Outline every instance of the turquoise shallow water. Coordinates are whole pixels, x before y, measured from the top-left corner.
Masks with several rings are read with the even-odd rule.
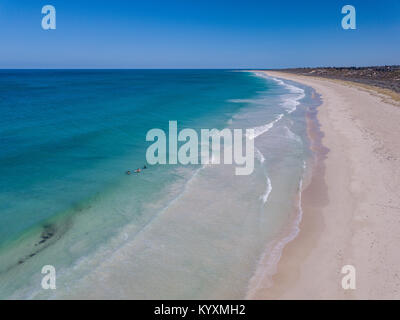
[[[0,72],[0,236],[0,298],[38,298],[91,296],[96,297],[173,298],[194,298],[205,297],[234,298],[243,297],[267,243],[274,239],[288,220],[297,196],[304,163],[309,156],[305,131],[305,107],[312,102],[309,97],[311,89],[266,78],[260,74],[222,70],[92,70],[16,71],[4,70]],[[142,174],[127,176],[124,171],[144,166],[146,148],[151,144],[145,141],[146,132],[153,128],[167,129],[169,120],[178,120],[178,128],[255,128],[256,166],[253,175],[240,178],[234,176],[229,166],[204,166],[160,165],[150,166]],[[56,266],[58,286],[56,292],[46,292],[40,288],[41,268],[45,263]]]

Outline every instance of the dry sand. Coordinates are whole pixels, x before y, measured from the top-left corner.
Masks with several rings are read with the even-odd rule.
[[[329,150],[324,160],[317,162],[310,184],[302,192],[303,217],[298,237],[285,247],[276,273],[273,277],[273,287],[262,285],[252,298],[261,299],[400,299],[400,107],[377,94],[357,86],[338,81],[268,71],[267,74],[299,82],[312,87],[322,96],[323,103],[318,109],[317,117],[323,133],[322,142]],[[353,265],[356,270],[356,290],[343,290],[341,283],[344,276],[340,271],[344,265]]]

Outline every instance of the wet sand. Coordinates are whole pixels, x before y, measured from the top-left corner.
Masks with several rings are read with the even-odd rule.
[[[285,247],[270,287],[270,279],[263,280],[256,293],[250,298],[257,299],[400,299],[400,196],[400,108],[396,103],[376,92],[354,85],[339,81],[268,71],[269,75],[299,82],[312,87],[320,94],[323,102],[316,115],[310,110],[308,117],[308,129],[316,159],[311,180],[303,190],[302,197],[303,218],[300,227],[300,234]],[[356,271],[356,289],[343,290],[341,282],[344,275],[341,271],[344,265],[353,265]]]

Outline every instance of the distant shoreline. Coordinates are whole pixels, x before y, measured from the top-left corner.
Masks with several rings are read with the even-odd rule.
[[[400,101],[400,65],[395,66],[381,66],[359,67],[338,67],[304,68],[293,68],[274,70],[274,71],[305,76],[315,76],[329,79],[333,79],[353,82],[370,87],[381,88],[387,95],[394,96],[390,91],[394,92],[397,98],[396,100]]]

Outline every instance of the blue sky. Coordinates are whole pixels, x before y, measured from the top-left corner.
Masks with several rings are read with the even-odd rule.
[[[335,66],[400,64],[400,0],[338,0],[264,1],[176,0],[107,1],[71,0],[1,0],[0,5],[0,68],[274,68],[308,66]],[[357,10],[357,30],[342,30],[341,25],[341,7],[346,4],[352,4]],[[41,27],[41,7],[49,3],[56,8],[57,29],[45,31]]]

